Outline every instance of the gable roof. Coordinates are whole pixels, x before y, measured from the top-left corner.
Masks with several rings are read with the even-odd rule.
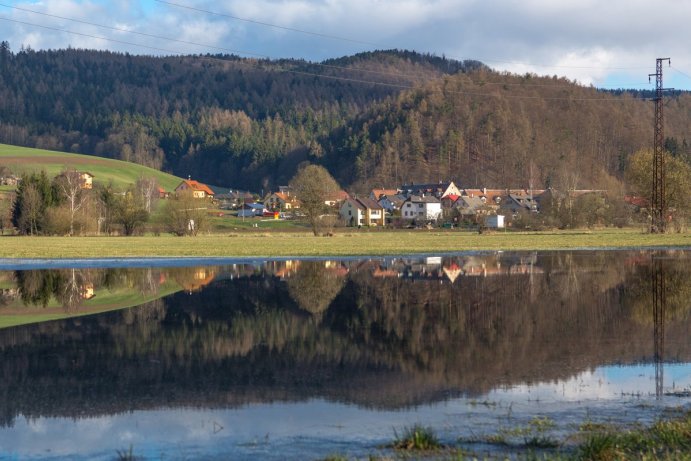
[[[182,184],[186,184],[188,188],[194,191],[203,191],[207,195],[211,196],[215,195],[214,191],[208,186],[195,180],[183,180],[182,183],[175,189],[177,190]]]
[[[346,200],[350,197],[348,193],[343,190],[338,190],[329,196],[325,197],[325,201],[331,201],[338,202]]]
[[[418,195],[410,195],[406,201],[406,202],[417,203],[441,203],[439,199],[433,196],[429,195],[420,196]]]
[[[378,200],[383,196],[387,196],[387,197],[395,195],[398,193],[398,189],[387,189],[382,188],[378,189],[373,189],[370,194],[370,197],[374,197],[377,201]]]
[[[382,210],[383,208],[379,203],[371,199],[367,198],[352,198],[348,197],[343,203],[350,203],[357,208],[361,210],[371,209],[376,210]]]
[[[363,197],[365,198],[358,198],[354,199],[356,200],[362,204],[365,208],[367,208],[375,210],[380,210],[384,208],[378,203],[378,202],[367,197]]]

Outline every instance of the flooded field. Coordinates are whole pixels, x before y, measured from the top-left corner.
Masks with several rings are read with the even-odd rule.
[[[691,250],[661,251],[573,251],[522,253],[489,253],[335,260],[212,261],[208,266],[198,261],[141,264],[75,262],[73,267],[36,262],[0,271],[0,362],[0,459],[152,459],[301,459],[397,457],[392,441],[414,425],[429,427],[445,446],[481,457],[519,456],[549,448],[568,453],[583,428],[597,425],[636,426],[691,409]]]

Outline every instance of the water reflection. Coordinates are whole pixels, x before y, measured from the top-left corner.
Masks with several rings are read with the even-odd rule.
[[[501,253],[423,258],[281,261],[202,267],[31,270],[0,273],[0,318],[59,311],[62,316],[137,306],[112,312],[0,330],[3,376],[0,387],[3,403],[0,425],[12,428],[19,417],[90,417],[164,408],[239,408],[245,405],[322,399],[379,411],[410,410],[463,397],[478,399],[509,390],[536,390],[548,383],[568,383],[584,379],[603,367],[657,363],[654,393],[662,395],[681,383],[673,378],[665,389],[663,363],[691,363],[689,304],[691,285],[690,251]]]

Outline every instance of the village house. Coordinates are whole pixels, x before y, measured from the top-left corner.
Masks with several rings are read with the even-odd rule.
[[[324,203],[331,207],[336,207],[350,197],[348,193],[342,190],[340,190],[329,196],[325,198]]]
[[[440,182],[439,183],[402,185],[399,189],[404,196],[409,197],[413,195],[422,196],[432,196],[441,199],[448,195],[453,195],[460,196],[461,192],[457,186],[452,181],[448,182]]]
[[[183,180],[175,189],[175,193],[178,194],[185,191],[191,191],[194,198],[213,198],[215,194],[211,188],[205,184],[199,182],[194,180],[189,179],[187,180]]]
[[[423,196],[411,195],[406,199],[401,208],[401,217],[404,219],[420,221],[433,221],[438,219],[442,215],[441,203],[439,199],[434,196],[425,195]]]
[[[236,209],[242,207],[243,204],[254,202],[254,196],[250,192],[244,191],[246,192],[230,189],[224,190],[214,196],[214,198],[222,209]]]
[[[269,211],[265,208],[264,204],[256,202],[257,203],[246,203],[242,205],[237,214],[238,217],[255,217],[262,216]]]
[[[288,192],[276,192],[272,193],[265,198],[264,203],[265,207],[269,210],[280,211],[287,211],[300,208],[300,204],[299,200]]]
[[[384,195],[380,196],[378,202],[386,212],[393,214],[399,211],[407,198],[400,194],[395,194],[390,196],[388,195]]]
[[[536,213],[539,212],[539,204],[536,197],[545,192],[541,190],[529,192],[524,190],[511,190],[507,195],[507,199],[501,205],[501,209],[509,214],[514,215],[520,211],[524,211]]]
[[[395,189],[387,189],[382,188],[378,189],[373,189],[370,193],[369,198],[378,202],[383,196],[388,197],[392,197],[398,194],[400,192]]]
[[[94,175],[88,172],[79,172],[81,183],[81,188],[89,190],[93,188],[93,183]]]
[[[385,223],[385,216],[384,209],[375,201],[369,198],[348,198],[342,204],[339,211],[339,215],[344,223],[349,226],[383,226]]]
[[[159,199],[165,199],[169,198],[169,194],[164,188],[159,186],[157,189]]]

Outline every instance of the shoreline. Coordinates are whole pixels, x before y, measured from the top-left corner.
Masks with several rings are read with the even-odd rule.
[[[471,251],[516,251],[626,249],[691,249],[691,233],[657,234],[644,233],[641,229],[616,229],[530,232],[498,231],[480,234],[466,231],[437,229],[408,231],[363,229],[362,231],[346,232],[338,231],[329,236],[314,236],[310,233],[283,232],[277,231],[249,233],[207,234],[190,237],[177,237],[172,235],[123,237],[102,236],[68,237],[0,236],[0,261],[73,259],[160,258],[182,259],[191,258],[246,259],[332,257],[363,257],[452,253]]]
[[[69,268],[92,268],[96,269],[115,268],[179,267],[203,266],[218,266],[234,264],[246,264],[294,260],[311,261],[321,261],[336,260],[347,261],[368,258],[392,258],[456,257],[502,253],[552,252],[635,251],[691,251],[691,245],[677,246],[627,246],[593,247],[514,249],[505,250],[499,249],[488,249],[432,252],[413,252],[394,254],[349,254],[324,255],[244,256],[137,256],[102,257],[10,258],[0,257],[0,270],[64,269]]]

